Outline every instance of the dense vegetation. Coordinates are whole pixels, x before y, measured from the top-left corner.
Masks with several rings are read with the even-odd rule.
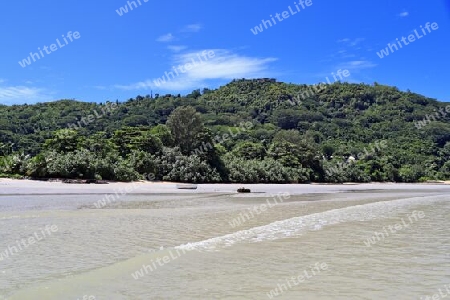
[[[90,103],[68,100],[30,105],[0,106],[0,176],[20,176],[40,178],[78,178],[128,181],[142,179],[190,182],[239,182],[246,183],[337,182],[352,181],[356,182],[385,181],[408,182],[450,179],[450,113],[445,113],[446,104],[411,92],[401,92],[397,88],[379,85],[336,83],[316,90],[310,86],[281,83],[271,79],[243,80],[234,81],[216,90],[197,90],[188,95],[138,96],[123,103]],[[433,114],[436,118],[419,129],[417,123]]]

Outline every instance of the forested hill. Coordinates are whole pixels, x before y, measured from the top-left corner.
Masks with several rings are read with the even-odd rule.
[[[337,83],[330,85],[312,86],[281,83],[273,79],[235,80],[216,90],[197,90],[188,95],[156,95],[138,96],[125,102],[88,103],[68,100],[30,105],[0,106],[0,174],[40,177],[92,178],[114,180],[135,180],[151,174],[154,179],[193,182],[287,182],[399,181],[406,182],[450,178],[450,105],[410,92],[401,92],[397,88],[380,85]]]

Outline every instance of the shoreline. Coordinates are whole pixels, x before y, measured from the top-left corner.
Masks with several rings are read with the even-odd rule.
[[[338,184],[320,183],[298,184],[250,184],[228,183],[197,184],[197,190],[178,189],[177,185],[181,183],[169,182],[154,182],[146,181],[122,182],[108,182],[108,184],[70,184],[59,181],[49,181],[14,179],[0,178],[0,196],[29,195],[77,195],[100,194],[112,194],[117,193],[135,195],[174,194],[202,194],[217,193],[234,194],[241,197],[264,197],[270,194],[283,192],[287,192],[293,195],[324,193],[357,192],[369,192],[409,190],[415,191],[444,192],[450,192],[450,182],[406,183],[344,183]],[[237,189],[243,187],[251,189],[251,193],[237,193]]]

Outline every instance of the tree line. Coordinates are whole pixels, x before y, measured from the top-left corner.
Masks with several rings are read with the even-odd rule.
[[[444,115],[419,130],[414,124],[444,107],[444,103],[408,91],[403,92],[394,87],[379,85],[353,84],[336,82],[311,92],[311,86],[282,83],[272,79],[239,79],[215,90],[196,90],[187,95],[147,95],[121,102],[90,103],[68,100],[30,105],[0,106],[0,176],[7,177],[100,179],[105,180],[130,181],[144,179],[161,180],[181,182],[298,183],[313,182],[369,182],[373,181],[412,182],[450,179],[450,131],[449,116]],[[381,141],[385,147],[372,147],[371,152],[363,150]],[[302,94],[302,102],[297,100]]]

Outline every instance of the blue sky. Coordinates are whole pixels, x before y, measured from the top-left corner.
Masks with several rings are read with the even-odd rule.
[[[450,66],[449,53],[450,5],[448,0],[415,1],[397,0],[363,1],[359,0],[331,1],[310,0],[309,6],[300,4],[298,0],[264,1],[219,1],[210,3],[204,0],[174,1],[135,0],[137,6],[131,10],[126,0],[92,1],[23,0],[3,2],[0,20],[2,48],[0,59],[0,104],[18,104],[67,99],[87,101],[123,100],[140,95],[160,93],[186,94],[197,88],[216,88],[236,78],[272,77],[285,82],[312,84],[322,82],[340,69],[349,71],[351,75],[344,80],[351,82],[378,83],[397,86],[402,90],[408,89],[442,101],[450,101],[449,82]],[[422,37],[381,59],[376,53],[398,39],[411,34],[417,29]],[[271,14],[277,23],[255,35],[252,30],[264,20],[270,20]],[[40,59],[31,60],[30,53],[54,43],[54,52],[48,49]],[[436,22],[440,27],[424,36],[420,29],[428,22]],[[171,71],[175,74],[165,84],[157,85],[154,80]],[[194,60],[198,64],[178,71],[178,76],[173,68]],[[68,32],[79,32],[79,39],[68,40]],[[23,68],[19,63],[28,58],[31,63]],[[127,6],[128,12],[121,11],[122,16],[116,11]],[[213,57],[200,55],[213,52]],[[57,46],[56,38],[63,47]]]

